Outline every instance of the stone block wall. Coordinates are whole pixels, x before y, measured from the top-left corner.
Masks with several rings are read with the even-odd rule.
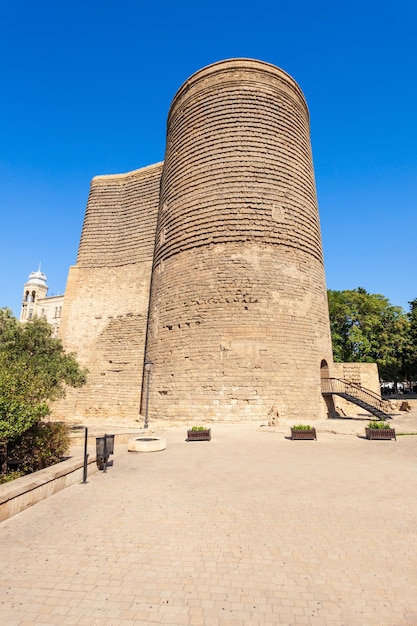
[[[185,251],[180,259],[168,259],[161,273],[156,272],[153,281],[155,292],[151,311],[150,326],[154,334],[149,338],[148,353],[153,360],[150,405],[152,415],[161,419],[184,419],[197,422],[212,420],[230,421],[265,419],[271,407],[276,406],[281,416],[293,416],[298,419],[326,417],[327,413],[320,391],[320,362],[324,357],[331,361],[331,348],[322,341],[326,334],[326,323],[319,318],[320,307],[326,307],[326,295],[322,288],[322,266],[304,257],[304,268],[299,255],[293,253],[281,254],[279,265],[272,274],[270,270],[275,264],[275,250],[257,244],[238,246],[220,244],[216,246]]]
[[[310,140],[308,110],[301,90],[290,76],[275,66],[255,60],[234,59],[209,66],[191,76],[175,95],[168,118],[165,162],[122,175],[95,177],[92,182],[76,265],[70,269],[60,332],[66,347],[77,352],[81,363],[90,369],[87,387],[72,391],[59,407],[62,414],[84,422],[92,419],[133,421],[144,411],[147,390],[142,371],[145,358],[152,360],[149,406],[150,418],[193,421],[266,419],[273,406],[282,416],[308,420],[327,416],[327,409],[321,393],[320,368],[325,361],[331,370],[332,354],[320,230]]]
[[[66,399],[54,405],[54,414],[85,420],[89,418],[106,419],[110,418],[131,420],[139,418],[139,413],[151,273],[162,164],[152,166],[123,175],[96,177],[92,182],[76,266],[70,268],[67,284],[60,333],[66,348],[77,353],[80,363],[89,369],[88,384],[81,389],[69,390]]]
[[[152,260],[159,195],[160,180],[163,162],[124,174],[104,176],[97,176],[92,180],[77,259],[77,266],[85,268],[117,267]]]
[[[380,396],[380,384],[378,368],[376,363],[356,363],[333,363],[333,373],[334,377],[347,380],[357,384],[371,391]]]
[[[334,377],[352,382],[372,391],[380,397],[380,385],[378,368],[376,363],[334,363],[332,369]],[[350,402],[349,402],[338,396],[333,397],[336,412],[342,415],[351,416],[358,416],[364,414],[364,409],[361,408]]]
[[[233,60],[212,65],[191,77],[175,96],[168,118],[167,144],[161,187],[160,214],[157,228],[148,336],[148,355],[153,362],[150,406],[157,417],[193,420],[265,419],[272,406],[277,406],[281,416],[322,417],[327,412],[320,391],[320,362],[332,362],[332,355],[318,213],[309,132],[309,119],[304,97],[293,79],[277,68],[257,61]]]

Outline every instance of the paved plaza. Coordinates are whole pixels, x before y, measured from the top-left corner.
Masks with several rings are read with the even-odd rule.
[[[87,484],[76,484],[0,524],[1,570],[0,597],[0,622],[3,626],[56,625],[115,626],[163,624],[174,626],[256,626],[266,624],[302,626],[417,626],[417,436],[401,436],[395,441],[367,441],[362,436],[366,420],[329,420],[318,425],[318,441],[289,441],[289,428],[284,423],[273,429],[257,424],[212,425],[212,442],[186,442],[186,427],[157,428],[156,434],[167,438],[166,451],[132,454],[125,443],[116,445],[113,468],[90,475]],[[412,431],[417,412],[406,416],[408,433]]]

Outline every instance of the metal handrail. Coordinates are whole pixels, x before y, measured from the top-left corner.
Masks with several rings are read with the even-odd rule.
[[[332,378],[321,378],[322,389],[322,393],[348,394],[359,400],[363,401],[377,409],[385,412],[390,406],[389,400],[384,400],[374,392],[358,384],[344,379]]]

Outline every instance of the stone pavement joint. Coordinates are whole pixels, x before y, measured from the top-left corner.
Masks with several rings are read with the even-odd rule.
[[[255,626],[269,624],[284,626],[417,626],[417,535],[415,531],[417,514],[417,436],[398,437],[397,441],[368,441],[357,435],[365,428],[360,419],[318,425],[318,441],[289,441],[289,424],[283,423],[273,429],[257,424],[212,424],[212,442],[186,442],[186,426],[153,425],[156,432],[167,439],[167,449],[156,453],[131,453],[125,443],[116,444],[113,468],[89,476],[87,484],[76,484],[0,524],[2,575],[0,583],[1,626],[65,625],[116,626],[164,624],[174,626]],[[395,417],[392,425],[409,432],[417,431],[417,410]]]

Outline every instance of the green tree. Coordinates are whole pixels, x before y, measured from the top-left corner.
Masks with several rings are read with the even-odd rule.
[[[329,309],[334,359],[338,362],[377,362],[380,375],[383,380],[398,380],[404,375],[405,357],[409,344],[409,332],[410,322],[407,315],[401,307],[391,305],[387,298],[379,294],[369,294],[364,288],[358,288],[354,290],[336,291],[328,290]]]
[[[82,370],[77,362],[74,354],[66,354],[60,340],[51,337],[51,328],[45,320],[36,318],[24,324],[17,321],[9,309],[0,309],[0,439],[7,440],[18,437],[49,414],[51,401],[65,396],[65,389],[67,385],[75,387],[82,386],[86,380],[86,370]]]
[[[408,380],[413,381],[417,380],[417,298],[409,302],[410,310],[408,314],[409,324],[409,340],[405,355],[405,370]]]

